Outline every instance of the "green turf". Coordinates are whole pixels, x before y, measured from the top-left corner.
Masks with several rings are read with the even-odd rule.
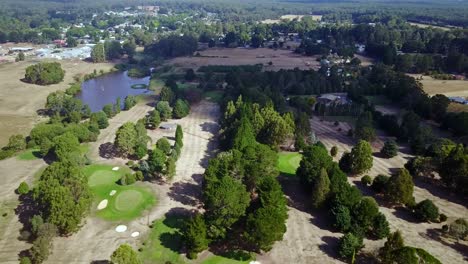
[[[41,157],[39,151],[39,149],[30,149],[23,152],[18,155],[17,154],[17,159],[20,160],[28,161],[33,160],[40,159]]]
[[[281,152],[283,153],[279,153],[278,164],[278,170],[283,174],[287,175],[294,176],[301,160],[302,156],[300,153],[294,152]]]
[[[228,253],[223,256],[216,255],[209,257],[200,263],[205,264],[247,264],[254,259],[249,253],[243,252],[231,252],[233,253]]]
[[[150,234],[146,239],[140,253],[140,257],[144,263],[165,263],[180,264],[187,263],[186,259],[179,253],[183,243],[180,231],[184,219],[176,216],[172,216],[154,221]]]
[[[210,101],[217,103],[221,103],[224,95],[225,94],[221,91],[208,91],[210,92],[206,92],[204,95],[205,98],[209,98]]]
[[[88,182],[94,194],[96,204],[105,199],[108,199],[108,204],[105,209],[96,211],[96,215],[106,220],[113,221],[129,221],[142,215],[144,211],[152,207],[156,202],[153,192],[140,183],[136,183],[131,185],[126,186],[118,185],[117,182],[125,173],[130,172],[129,168],[120,166],[119,171],[112,171],[113,165],[105,165],[95,164],[85,167],[84,172],[88,178]],[[116,194],[112,196],[109,195],[112,190],[116,190]]]

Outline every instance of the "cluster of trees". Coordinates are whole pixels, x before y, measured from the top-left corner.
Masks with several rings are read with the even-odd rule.
[[[117,130],[114,144],[118,151],[120,155],[133,157],[136,159],[140,159],[144,157],[148,153],[147,145],[150,139],[147,133],[144,120],[142,119],[135,124],[131,122],[128,122],[124,124]]]
[[[224,126],[231,125],[229,121],[234,122],[239,125],[229,128],[233,136],[233,141],[227,151],[221,153],[215,158],[210,161],[204,175],[203,198],[205,213],[202,215],[198,214],[189,221],[184,231],[185,238],[189,252],[189,257],[195,258],[197,253],[207,248],[209,244],[219,241],[227,242],[241,240],[245,241],[248,245],[238,245],[248,250],[269,251],[275,241],[281,240],[286,229],[285,222],[287,215],[286,201],[280,186],[276,178],[278,171],[276,167],[277,159],[277,153],[267,145],[257,142],[254,124],[255,117],[251,111],[248,103],[244,103],[239,99],[235,105],[232,101],[226,109],[222,124]]]
[[[12,156],[22,150],[26,149],[27,145],[26,140],[24,136],[20,134],[16,134],[18,135],[14,135],[10,136],[8,144],[0,150],[0,160],[2,160]]]
[[[339,167],[344,171],[351,174],[356,175],[367,172],[372,168],[373,164],[372,149],[370,143],[364,140],[360,140],[352,149],[351,152],[344,152],[339,162]]]
[[[173,147],[166,138],[162,138],[157,141],[154,149],[149,152],[148,159],[141,162],[139,169],[145,173],[146,173],[149,178],[160,178],[164,176],[166,179],[171,180],[175,176],[176,170],[176,162],[179,158],[182,150],[183,144],[183,134],[182,127],[178,124],[175,133],[175,142]]]
[[[351,186],[347,180],[347,176],[333,160],[324,146],[320,142],[305,148],[303,152],[303,157],[298,168],[296,173],[310,197],[311,205],[316,208],[324,208],[328,210],[333,227],[340,231],[346,233],[342,240],[339,251],[340,256],[347,259],[351,259],[356,252],[363,246],[362,242],[364,237],[374,237],[380,239],[386,237],[389,233],[389,225],[384,215],[379,212],[377,202],[371,197],[363,197],[360,191],[355,186]]]
[[[178,35],[169,35],[169,36],[161,38],[158,42],[145,47],[145,53],[158,57],[176,57],[181,56],[192,55],[197,50],[198,46],[197,39],[190,35],[176,36]]]
[[[42,62],[27,67],[24,80],[30,83],[42,85],[46,85],[55,84],[60,82],[64,79],[65,71],[61,68],[61,64],[57,62]]]
[[[135,53],[136,45],[133,39],[130,39],[122,44],[118,41],[114,40],[106,41],[103,43],[97,43],[93,48],[91,53],[91,57],[92,61],[96,63],[108,61],[115,59],[118,59],[122,57],[122,55],[126,54],[131,58]]]

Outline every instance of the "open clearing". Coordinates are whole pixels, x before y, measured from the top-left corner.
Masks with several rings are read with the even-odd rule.
[[[292,20],[296,19],[300,21],[304,17],[311,17],[313,21],[314,20],[317,21],[321,21],[322,17],[322,15],[293,15],[289,14],[291,15],[283,15],[279,18],[281,19],[266,19],[262,21],[261,22],[261,23],[266,24],[272,24],[279,23],[283,20]]]
[[[299,166],[300,160],[301,162],[302,155],[296,152],[282,152],[278,154],[278,168],[281,174],[289,175],[292,176],[296,174],[296,171]]]
[[[425,92],[430,95],[441,94],[448,96],[455,96],[468,97],[468,81],[464,80],[438,80],[433,78],[429,76],[422,76],[422,80],[419,80],[422,84]],[[421,75],[410,75],[414,77],[418,77]]]
[[[22,82],[20,79],[24,78],[25,68],[31,65],[44,60],[34,60],[21,62],[0,64],[0,78],[1,82],[0,89],[0,131],[3,131],[0,135],[0,146],[5,145],[8,141],[9,136],[16,134],[20,134],[27,135],[32,126],[44,119],[37,115],[36,111],[43,108],[45,104],[47,95],[52,92],[58,90],[64,90],[69,87],[69,83],[73,82],[73,77],[77,74],[91,73],[95,69],[98,71],[103,70],[108,71],[115,65],[111,63],[105,63],[93,64],[79,60],[65,60],[59,61],[66,72],[62,83],[46,86],[41,86]]]
[[[203,51],[200,51],[200,56],[184,57],[179,57],[168,61],[169,64],[180,67],[197,69],[201,66],[214,65],[228,65],[232,66],[239,65],[249,65],[262,64],[264,65],[263,69],[266,71],[276,71],[282,69],[291,69],[298,68],[303,70],[320,68],[320,62],[315,60],[319,57],[313,56],[307,57],[295,53],[291,50],[262,48],[253,49],[243,48],[214,48]],[[273,65],[268,65],[270,61]]]
[[[426,24],[419,23],[413,22],[409,22],[409,24],[420,28],[427,28],[431,27],[432,28],[439,29],[443,30],[448,31],[452,29],[459,28],[457,27],[449,27],[437,26]]]
[[[327,224],[320,221],[321,213],[311,213],[294,203],[292,201],[287,225],[288,229],[283,241],[277,243],[269,255],[272,257],[273,263],[282,263],[294,260],[295,263],[304,263],[314,261],[320,261],[320,263],[338,263],[336,259],[329,258],[333,255],[333,248],[328,248],[337,243],[337,238],[342,234],[329,232],[326,228]],[[445,263],[463,263],[465,259],[464,245],[438,239],[437,233],[444,223],[417,223],[411,220],[412,216],[405,212],[391,208],[381,206],[380,210],[387,218],[393,231],[399,229],[402,233],[406,244],[424,249]],[[448,195],[442,197],[436,196],[444,193],[429,184],[420,183],[417,179],[415,183],[414,194],[417,202],[426,199],[430,199],[439,207],[440,211],[449,217],[449,222],[460,217],[468,217],[468,211],[461,201],[451,201],[456,199]],[[315,117],[311,122],[311,126],[320,141],[329,149],[333,146],[337,146],[339,151],[336,160],[342,155],[344,151],[349,151],[354,144],[354,140],[345,135],[350,126],[341,122],[339,127],[335,127],[332,122],[321,122]],[[379,174],[388,174],[398,168],[403,167],[410,155],[399,152],[398,156],[390,159],[385,159],[374,156],[374,166],[368,174],[373,177]],[[374,241],[366,239],[364,252],[373,252],[383,245],[385,240]],[[357,185],[365,195],[374,195],[369,188],[361,185],[359,177],[349,178],[350,182]],[[372,145],[374,152],[379,151],[386,138],[380,135]],[[289,193],[286,187],[285,193]],[[342,127],[342,131],[337,130]]]

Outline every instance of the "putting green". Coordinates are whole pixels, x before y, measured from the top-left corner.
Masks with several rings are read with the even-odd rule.
[[[299,166],[302,156],[300,153],[294,152],[283,152],[278,154],[278,170],[283,174],[292,176],[296,174],[296,171]]]
[[[103,199],[108,199],[108,204],[106,208],[95,212],[97,216],[110,221],[130,221],[142,215],[143,211],[152,207],[156,202],[154,194],[144,183],[138,182],[134,184],[124,186],[117,184],[120,178],[126,173],[132,171],[127,167],[123,166],[119,166],[119,170],[115,171],[111,169],[117,166],[113,165],[108,165],[94,164],[85,167],[84,172],[88,179],[88,183],[94,195],[96,207]],[[110,192],[115,189],[116,193],[114,196],[110,196]]]
[[[115,200],[115,208],[120,211],[128,211],[133,209],[139,205],[143,200],[143,196],[142,193],[136,190],[126,190],[119,193],[117,193],[117,196]]]
[[[118,181],[121,177],[117,172],[110,170],[97,170],[90,175],[88,179],[88,183],[91,187],[99,185],[112,184]]]

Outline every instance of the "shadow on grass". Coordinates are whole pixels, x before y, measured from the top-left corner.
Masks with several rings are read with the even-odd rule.
[[[336,259],[338,259],[337,250],[338,248],[339,238],[329,236],[325,236],[321,238],[324,243],[325,244],[321,244],[318,246],[320,250],[330,257]]]
[[[168,233],[162,233],[159,238],[162,246],[171,250],[175,252],[182,253],[183,243],[183,237],[181,233],[180,232],[176,232],[172,233],[166,232]]]

